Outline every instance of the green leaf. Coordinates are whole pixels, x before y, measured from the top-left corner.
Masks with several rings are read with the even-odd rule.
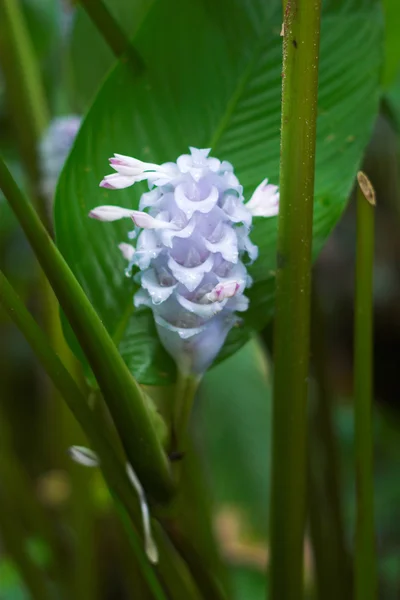
[[[229,569],[233,600],[265,599],[265,574],[260,564],[266,557],[268,526],[269,484],[270,480],[270,445],[272,410],[270,367],[260,340],[252,339],[233,356],[206,373],[200,387],[192,422],[197,446],[207,476],[209,492],[212,501],[213,521],[217,523],[226,522],[225,527],[217,528],[220,533],[220,545],[224,548],[223,555],[230,557],[228,547],[241,549],[231,561],[235,568]]]
[[[58,2],[54,2],[54,0],[42,0],[38,3],[37,0],[22,0],[21,5],[26,21],[28,25],[32,43],[39,59],[43,61],[51,50],[54,50],[53,46],[57,42],[57,38],[60,34],[60,30],[62,15],[61,7]]]
[[[193,421],[196,435],[207,472],[210,491],[214,505],[218,510],[227,507],[234,508],[242,516],[251,536],[266,538],[267,532],[267,509],[269,501],[270,462],[269,455],[272,416],[270,370],[260,341],[253,339],[235,354],[206,374],[199,390],[199,399]]]
[[[78,6],[75,15],[69,50],[71,96],[75,111],[84,112],[95,94],[110,68],[115,64],[116,60],[115,56],[94,25],[82,6]],[[136,0],[132,1],[120,0],[103,0],[112,14],[124,31],[129,39],[134,35],[155,0]]]
[[[212,155],[232,162],[248,198],[260,181],[267,176],[273,184],[278,182],[281,72],[281,1],[237,0],[233,7],[228,0],[207,0],[175,1],[173,11],[169,0],[157,0],[135,38],[135,45],[145,61],[146,71],[135,77],[127,64],[118,64],[110,74],[88,114],[60,180],[56,200],[56,224],[58,244],[107,327],[118,343],[131,371],[143,383],[156,384],[171,380],[174,375],[171,362],[154,338],[151,314],[132,310],[132,284],[124,275],[124,262],[116,245],[126,239],[129,223],[106,224],[91,221],[86,217],[90,209],[102,204],[136,207],[144,185],[113,192],[98,188],[98,183],[109,170],[107,158],[117,152],[156,162],[174,160],[190,146],[213,147]],[[379,95],[379,75],[383,41],[380,5],[374,0],[345,0],[326,3],[322,29],[314,234],[314,255],[319,251],[343,210],[377,114]],[[276,236],[276,219],[257,218],[251,238],[260,247],[260,257],[250,269],[255,282],[249,293],[251,304],[242,328],[233,331],[220,357],[226,357],[244,343],[252,327],[262,328],[272,316],[273,304]]]

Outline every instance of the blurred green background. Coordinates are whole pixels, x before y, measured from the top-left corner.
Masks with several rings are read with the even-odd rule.
[[[72,463],[66,451],[73,444],[85,444],[85,438],[38,365],[28,345],[0,308],[0,600],[27,600],[33,597],[25,573],[45,573],[64,585],[69,598],[91,600],[121,600],[145,597],[129,544],[118,520],[100,474]],[[204,482],[219,552],[228,571],[232,600],[258,600],[265,597],[265,577],[268,565],[268,517],[270,438],[271,322],[257,335],[253,335],[241,349],[207,373],[199,391],[192,420],[192,432],[199,461],[195,475]],[[386,17],[379,87],[379,109],[372,119],[374,129],[365,133],[369,140],[361,164],[375,186],[378,201],[376,220],[374,369],[375,391],[374,419],[376,528],[380,586],[379,599],[394,600],[400,597],[400,187],[399,173],[400,91],[400,5],[394,0],[385,0],[382,8]],[[10,0],[18,9],[31,43],[27,54],[36,61],[42,79],[46,106],[41,113],[46,127],[37,126],[37,148],[29,137],[32,115],[21,98],[15,75],[15,57],[10,49],[9,30],[0,19],[0,148],[20,185],[33,196],[40,196],[50,221],[55,184],[79,124],[78,118],[85,115],[116,59],[81,8],[65,0]],[[348,552],[352,549],[355,507],[352,392],[352,337],[354,292],[355,214],[354,199],[351,194],[345,211],[320,252],[314,268],[314,288],[320,309],[313,311],[314,328],[319,334],[312,348],[310,431],[311,456],[318,456],[321,433],[312,408],[318,402],[320,345],[324,347],[323,372],[327,385],[339,460],[340,499],[342,503]],[[83,380],[81,369],[63,342],[57,309],[33,255],[5,201],[0,194],[0,265],[40,323],[53,332],[53,341],[75,373]],[[134,11],[130,2],[106,2],[129,37],[139,30],[152,0],[132,0]],[[308,597],[316,597],[316,571],[312,527],[308,524],[305,539],[305,575]],[[332,499],[317,493],[310,505],[324,525],[325,508]],[[328,482],[333,476],[323,462],[311,465]],[[58,129],[47,130],[54,117],[70,116]],[[27,166],[31,152],[38,152],[39,162],[30,174]],[[368,61],[374,61],[366,51],[362,57],[369,78]],[[326,7],[335,9],[335,0],[326,3]],[[321,544],[330,544],[329,531]],[[370,3],[359,1],[360,11]]]

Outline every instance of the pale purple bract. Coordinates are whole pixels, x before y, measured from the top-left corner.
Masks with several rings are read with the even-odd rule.
[[[136,226],[130,237],[137,238],[136,247],[126,243],[120,244],[120,250],[129,262],[128,274],[135,265],[141,272],[136,276],[142,285],[134,298],[135,307],[148,307],[152,310],[161,341],[182,372],[201,375],[210,365],[222,347],[228,333],[237,320],[236,312],[246,312],[249,302],[243,291],[252,284],[245,265],[258,257],[258,249],[249,238],[253,216],[272,216],[277,214],[279,197],[278,188],[263,181],[258,187],[248,205],[244,204],[243,189],[234,173],[230,163],[209,157],[210,150],[190,148],[191,154],[179,156],[176,163],[154,164],[117,154],[109,162],[117,173],[105,177],[100,185],[109,189],[120,189],[148,179],[150,191],[142,195],[138,211],[111,206],[100,206],[91,211],[90,216],[103,221],[111,221],[126,217],[131,218]]]

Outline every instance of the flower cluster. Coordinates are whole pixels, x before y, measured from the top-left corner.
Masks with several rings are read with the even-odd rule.
[[[230,163],[209,157],[209,149],[190,148],[191,154],[179,156],[176,163],[154,164],[117,154],[109,162],[116,172],[105,177],[99,185],[109,189],[121,189],[147,179],[150,191],[141,196],[139,210],[101,205],[90,212],[92,218],[107,221],[130,217],[136,226],[129,238],[136,239],[136,247],[127,243],[120,244],[120,251],[129,262],[128,273],[134,265],[138,268],[141,288],[134,297],[135,307],[146,306],[152,310],[161,341],[183,372],[198,374],[204,373],[220,350],[229,331],[237,320],[236,313],[246,311],[249,302],[243,291],[252,284],[244,260],[253,261],[257,258],[258,250],[249,237],[253,216],[272,216],[277,214],[279,198],[278,188],[263,180],[248,203],[244,205],[243,190]]]

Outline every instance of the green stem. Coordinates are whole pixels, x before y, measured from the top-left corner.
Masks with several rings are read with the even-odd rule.
[[[199,458],[196,452],[196,448],[190,437],[187,437],[187,451],[181,462],[180,485],[174,500],[166,510],[162,508],[158,515],[159,519],[178,552],[184,559],[196,583],[204,598],[208,600],[226,600],[225,588],[227,588],[226,574],[217,548],[212,526],[211,503],[205,483]]]
[[[359,600],[374,600],[377,596],[377,572],[374,527],[374,502],[372,414],[373,325],[373,275],[375,198],[372,187],[365,175],[359,171],[357,178],[359,185],[357,196],[357,225],[355,295],[354,366],[355,449],[357,494],[357,509],[355,555],[355,590],[354,599]]]
[[[333,422],[333,403],[329,388],[326,357],[324,316],[315,287],[312,291],[312,313],[311,342],[313,369],[316,382],[315,394],[312,394],[312,404],[310,412],[309,427],[308,463],[309,467],[308,491],[310,532],[316,571],[316,580],[319,598],[326,600],[350,600],[352,593],[350,559],[345,540],[340,490],[339,462]]]
[[[280,192],[280,208],[278,224],[276,307],[274,342],[273,438],[272,443],[270,597],[274,600],[300,600],[303,596],[303,544],[306,502],[306,435],[307,427],[306,410],[308,389],[310,298],[312,229],[317,97],[321,0],[288,0],[285,5],[284,16]]]
[[[173,446],[172,451],[185,452],[185,439],[187,434],[187,430],[191,412],[195,396],[198,386],[200,380],[198,376],[185,374],[178,369],[176,388],[173,410],[172,438]]]
[[[35,58],[35,53],[21,9],[19,0],[1,0],[0,5],[0,63],[5,80],[8,103],[18,140],[22,159],[29,179],[32,194],[37,200],[38,210],[43,221],[49,225],[49,218],[45,203],[39,192],[40,168],[37,151],[39,141],[48,121],[47,103],[42,83],[40,69]]]
[[[71,411],[77,419],[99,457],[104,476],[118,508],[118,515],[126,526],[126,514],[132,523],[130,539],[137,551],[143,573],[156,599],[165,600],[157,575],[144,555],[143,545],[139,546],[137,531],[142,529],[141,516],[136,495],[115,450],[96,415],[88,406],[84,397],[73,379],[49,345],[43,334],[3,274],[0,271],[0,302],[24,335],[52,381],[62,394]],[[157,524],[153,521],[153,531],[160,556],[160,561],[157,570],[169,589],[174,600],[199,600],[198,592],[184,565]]]
[[[202,600],[203,597],[194,581],[186,564],[177,552],[158,523],[153,522],[153,527],[154,533],[159,549],[168,548],[168,551],[163,551],[159,564],[157,566],[157,570],[170,596],[174,600]]]
[[[92,600],[96,595],[95,588],[96,580],[95,571],[97,566],[93,558],[95,539],[94,527],[96,514],[90,480],[78,465],[74,465],[65,451],[71,444],[87,446],[87,440],[77,422],[53,385],[39,373],[42,388],[46,394],[46,400],[42,417],[42,435],[47,453],[52,459],[52,464],[68,472],[72,490],[68,501],[57,516],[61,520],[67,520],[73,533],[71,559],[63,569],[63,574],[69,589],[69,595],[76,600]],[[39,270],[38,292],[40,292],[40,314],[37,319],[42,325],[50,344],[69,372],[78,377],[77,361],[68,347],[62,333],[59,306],[52,289],[43,272]],[[52,429],[52,436],[47,434]]]
[[[143,398],[141,389],[130,373],[113,342],[81,287],[48,234],[34,210],[17,186],[4,162],[0,158],[0,186],[31,244],[40,263],[84,351],[99,384],[122,441],[129,460],[145,489],[152,497],[162,502],[170,498],[173,488],[168,462],[158,439]]]
[[[81,4],[92,21],[114,54],[116,58],[121,58],[124,54],[136,71],[140,71],[143,67],[143,62],[141,57],[133,46],[123,30],[112,14],[102,0],[80,0]]]

